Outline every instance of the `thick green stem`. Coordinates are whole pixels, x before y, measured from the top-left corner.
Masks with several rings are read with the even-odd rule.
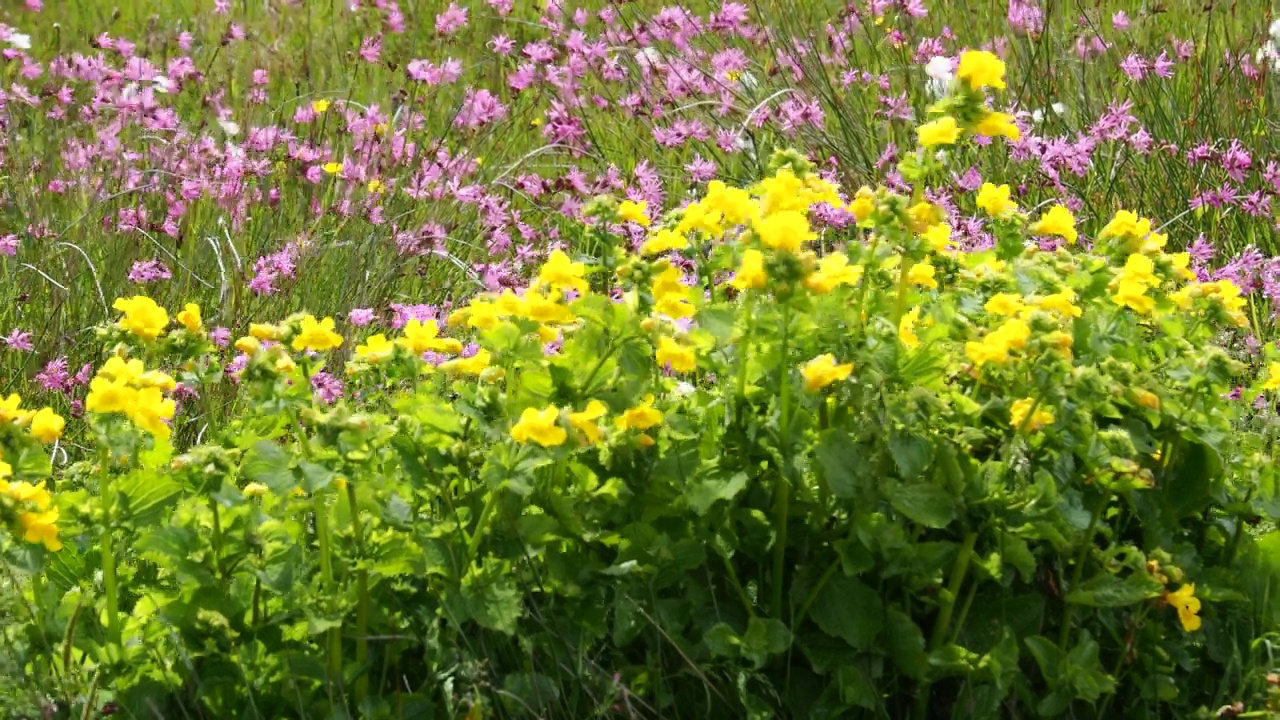
[[[368,693],[368,674],[365,665],[368,659],[368,622],[369,602],[368,579],[367,571],[362,565],[364,558],[364,545],[362,519],[358,509],[354,483],[347,482],[347,490],[354,540],[357,551],[358,568],[356,573],[357,591],[356,647],[356,663],[362,670],[356,682],[355,694],[358,705]]]
[[[212,543],[213,543],[214,562],[217,576],[222,579],[226,579],[226,575],[223,565],[223,541],[218,502],[210,496],[209,505],[212,513],[213,531]]]
[[[970,532],[965,536],[959,549],[953,565],[946,590],[940,599],[939,610],[927,647],[930,652],[936,649],[947,639],[956,602],[967,575],[978,533]],[[927,716],[931,687],[930,682],[923,682],[919,688],[914,709],[914,717],[918,720],[924,720]]]
[[[109,450],[104,447],[100,455],[100,470],[99,497],[101,505],[102,521],[101,557],[105,592],[107,603],[107,626],[109,643],[121,644],[121,634],[117,588],[116,565],[113,548],[112,527],[112,500]]]
[[[775,619],[781,619],[783,615],[785,556],[787,547],[790,494],[791,449],[790,436],[790,401],[791,392],[789,351],[790,331],[790,308],[785,303],[782,310],[782,329],[780,351],[781,380],[779,429],[780,433],[780,449],[784,460],[775,485],[773,506],[776,532],[771,578],[772,590],[771,613]]]
[[[1098,523],[1110,499],[1110,494],[1104,492],[1093,511],[1082,542],[1076,557],[1070,583],[1064,590],[1064,607],[1062,623],[1060,630],[1059,647],[1065,650],[1068,644],[1074,607],[1071,603],[1065,600],[1065,594],[1071,592],[1079,585],[1092,543],[1093,536]]]
[[[754,303],[754,298],[749,291],[745,303],[745,313],[747,320],[746,332],[740,341],[740,360],[739,364],[736,390],[739,403],[745,398],[747,370],[755,326]]]
[[[337,589],[332,570],[331,552],[328,522],[328,509],[322,494],[317,493],[313,499],[315,524],[322,580],[326,588],[332,593],[336,593]],[[342,672],[341,645],[340,629],[335,627],[327,630],[329,672],[334,682],[340,681]]]
[[[483,538],[492,515],[495,510],[500,487],[489,491],[475,528],[468,544],[468,565],[474,564]]]

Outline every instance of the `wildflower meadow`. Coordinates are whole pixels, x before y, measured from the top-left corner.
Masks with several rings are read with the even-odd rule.
[[[1280,202],[1280,26],[1264,3],[1011,0],[618,1],[592,0],[11,0],[0,5],[0,716],[18,718],[258,719],[605,718],[1280,718]]]

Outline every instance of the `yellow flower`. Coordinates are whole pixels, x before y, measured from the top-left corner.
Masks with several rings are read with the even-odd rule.
[[[54,552],[61,550],[63,546],[58,537],[59,530],[56,524],[59,517],[59,511],[55,508],[38,513],[24,512],[19,515],[19,521],[24,530],[24,540],[30,543],[42,543],[47,550]]]
[[[318,114],[322,114],[328,110],[331,105],[331,101],[322,99],[311,102],[312,111]]]
[[[1152,392],[1144,389],[1139,389],[1135,391],[1136,403],[1141,407],[1152,410],[1159,410],[1161,403],[1159,396]]]
[[[439,327],[435,320],[420,321],[416,319],[410,319],[403,328],[403,337],[399,338],[396,342],[413,354],[420,355],[425,352],[430,351],[452,354],[459,354],[462,350],[462,343],[456,339],[439,337]]]
[[[21,410],[21,398],[18,394],[14,393],[5,398],[0,401],[0,422],[11,422],[25,418],[25,412]]]
[[[525,408],[519,420],[512,428],[510,432],[512,438],[521,444],[526,444],[532,441],[544,447],[558,446],[564,443],[567,438],[567,432],[558,425],[559,410],[553,405],[547,407],[540,411],[533,408]]]
[[[606,414],[607,408],[603,403],[597,400],[591,400],[582,412],[570,412],[568,418],[571,425],[581,433],[590,444],[597,444],[601,439],[601,429],[597,421]]]
[[[816,238],[816,234],[811,231],[809,222],[803,213],[793,210],[785,210],[774,213],[755,222],[754,228],[762,243],[767,247],[792,253],[799,252],[803,244]]]
[[[653,297],[658,298],[673,294],[687,298],[688,288],[681,282],[682,274],[678,268],[669,265],[655,277],[651,287]]]
[[[1195,584],[1182,585],[1176,592],[1166,592],[1165,597],[1166,602],[1177,610],[1179,619],[1186,632],[1193,632],[1201,628],[1202,621],[1198,614],[1201,608],[1201,601],[1194,596]]]
[[[680,319],[693,317],[697,311],[695,306],[684,297],[674,293],[668,293],[657,300],[655,304],[655,311],[673,319]]]
[[[1029,231],[1034,234],[1049,235],[1060,237],[1072,243],[1076,242],[1078,238],[1078,233],[1075,227],[1075,218],[1068,208],[1060,204],[1055,204],[1036,221],[1029,226]]]
[[[759,214],[760,208],[752,198],[749,192],[740,188],[731,187],[718,180],[713,180],[708,183],[706,194],[701,203],[705,208],[722,216],[722,223],[729,226],[744,224]]]
[[[1189,268],[1191,260],[1189,251],[1170,255],[1169,257],[1177,277],[1183,280],[1190,281],[1195,280],[1196,276]]]
[[[145,387],[153,387],[165,390],[173,390],[176,386],[176,381],[169,375],[161,371],[151,370],[143,373],[132,381],[134,385],[140,388]]]
[[[241,490],[246,497],[263,497],[269,492],[269,488],[264,484],[256,482],[249,483]]]
[[[669,228],[661,228],[654,235],[645,240],[640,249],[642,255],[651,256],[674,250],[682,250],[688,247],[688,239],[683,235]]]
[[[898,336],[903,345],[909,349],[915,349],[919,344],[919,339],[914,330],[914,325],[918,320],[920,312],[920,307],[916,306],[902,316],[899,321],[898,330]]]
[[[558,292],[548,295],[544,295],[539,292],[528,292],[523,295],[515,313],[519,317],[535,321],[540,323],[565,324],[573,322],[577,318],[568,307],[560,303],[561,296]]]
[[[1053,413],[1039,408],[1032,412],[1035,402],[1032,398],[1024,398],[1013,403],[1010,410],[1011,417],[1010,422],[1012,428],[1019,430],[1024,429],[1028,432],[1035,432],[1054,421]]]
[[[198,305],[193,303],[186,303],[182,311],[176,314],[176,320],[184,326],[189,331],[193,333],[199,333],[203,328],[201,311]]]
[[[1154,262],[1145,255],[1134,253],[1129,256],[1119,276],[1119,282],[1132,282],[1151,287],[1158,287],[1162,282],[1154,273]]]
[[[305,349],[319,352],[340,347],[343,341],[342,336],[333,331],[335,322],[330,316],[318,321],[314,316],[308,314],[303,317],[301,330],[292,342],[292,346],[295,351],[300,351]]]
[[[1124,210],[1118,210],[1112,219],[1100,232],[1098,237],[1101,240],[1113,237],[1131,240],[1140,240],[1151,233],[1151,221],[1145,218],[1141,218],[1132,212]]]
[[[380,180],[375,178],[368,181],[366,188],[369,193],[374,194],[382,194],[385,192],[386,188],[385,184]]]
[[[33,503],[39,511],[44,511],[50,506],[52,499],[43,481],[36,485],[24,481],[10,483],[5,490],[9,496],[19,503]],[[4,477],[4,473],[0,473],[0,477]]]
[[[1071,317],[1082,317],[1082,310],[1073,303],[1075,296],[1074,292],[1069,289],[1061,292],[1044,296],[1034,301],[1035,305],[1042,309],[1056,312],[1065,319]]]
[[[924,233],[930,227],[940,222],[944,216],[942,209],[926,201],[922,201],[914,204],[907,209],[906,213],[909,219],[909,225],[914,233]]]
[[[984,305],[984,309],[991,314],[1006,316],[1011,316],[1016,315],[1023,311],[1025,306],[1020,295],[1009,293],[997,293],[988,300]]]
[[[31,418],[30,431],[33,437],[46,444],[54,442],[61,437],[65,426],[65,420],[50,408],[44,407],[37,411]]]
[[[1020,140],[1020,131],[1014,123],[1011,115],[1001,112],[988,112],[976,126],[975,130],[978,134],[989,137],[1004,136],[1013,141]]]
[[[647,214],[647,201],[636,202],[629,200],[623,200],[618,206],[617,212],[620,220],[625,221],[633,222],[646,227],[650,224],[650,220]]]
[[[1006,218],[1012,215],[1017,209],[1017,205],[1010,198],[1010,189],[1007,184],[1003,184],[998,187],[988,182],[982,185],[977,196],[977,206],[993,218]]]
[[[447,319],[447,323],[451,326],[464,325],[471,328],[485,330],[495,327],[507,313],[496,304],[490,301],[477,297],[470,302],[468,306],[452,312]]]
[[[988,51],[971,51],[962,52],[956,74],[957,78],[968,83],[971,89],[978,90],[985,88],[1005,89],[1005,63],[996,55]]]
[[[356,347],[356,355],[375,365],[387,359],[393,354],[395,344],[388,340],[384,334],[379,333],[371,336],[364,343]]]
[[[338,162],[331,161],[326,163],[321,167],[327,174],[334,175],[340,173],[343,169],[343,164]]]
[[[280,329],[275,325],[259,323],[251,323],[249,327],[249,335],[254,338],[261,340],[267,340],[278,341],[282,336]]]
[[[861,280],[864,270],[861,265],[850,266],[848,256],[842,252],[837,252],[823,257],[819,264],[818,270],[810,274],[804,281],[804,285],[811,291],[818,294],[826,294],[839,285],[857,285]]]
[[[441,364],[440,369],[447,371],[455,371],[463,374],[472,375],[478,375],[490,366],[491,356],[487,350],[481,349],[473,357],[454,359]]]
[[[669,365],[674,372],[681,373],[693,372],[696,368],[696,354],[693,348],[683,345],[669,337],[664,336],[659,339],[658,348],[656,352],[656,360],[660,367]]]
[[[945,116],[936,120],[920,125],[917,130],[919,144],[927,148],[943,145],[951,145],[957,142],[962,132],[955,118],[950,116]]]
[[[654,397],[651,393],[642,399],[640,404],[625,411],[617,420],[618,427],[622,429],[632,428],[639,430],[645,430],[662,423],[664,418],[663,413],[653,407]]]
[[[828,386],[835,382],[847,379],[853,370],[853,363],[837,364],[833,355],[829,354],[823,354],[801,365],[800,372],[805,381],[805,388],[810,391],[815,391]]]
[[[1152,313],[1155,307],[1155,301],[1146,295],[1147,287],[1140,282],[1129,280],[1123,280],[1119,283],[1117,291],[1112,297],[1113,302],[1122,307],[1127,307],[1142,315],[1147,315]]]
[[[13,471],[11,465],[1,460],[0,461],[0,479],[11,477]]]
[[[589,285],[584,278],[585,270],[585,264],[581,262],[572,262],[566,253],[559,250],[554,250],[539,271],[537,282],[539,287],[544,286],[562,290],[571,289],[582,295],[589,291]]]
[[[1272,391],[1280,389],[1280,363],[1270,363],[1268,366],[1268,376],[1263,386],[1263,390]]]
[[[757,249],[748,249],[744,251],[741,265],[737,271],[730,285],[739,290],[760,289],[764,287],[767,277],[764,269],[763,254]]]
[[[937,288],[938,284],[934,277],[935,273],[935,268],[927,261],[913,265],[908,271],[907,276],[907,281],[913,284],[930,288]]]
[[[929,226],[922,235],[925,240],[935,252],[942,253],[951,250],[951,227],[945,223],[936,223]]]
[[[249,336],[245,336],[236,340],[234,344],[235,349],[244,354],[252,356],[262,349],[261,342],[256,338]]]
[[[965,344],[966,357],[978,367],[988,362],[1002,364],[1008,360],[1010,350],[1020,350],[1024,348],[1030,336],[1030,327],[1020,318],[1012,318],[990,333],[980,342],[970,341]]]
[[[124,409],[127,416],[133,424],[158,438],[167,439],[171,433],[170,426],[163,421],[172,419],[176,410],[175,400],[165,398],[159,388],[147,387],[136,391],[132,405]]]
[[[788,211],[802,211],[807,209],[808,205],[806,189],[804,184],[790,168],[784,167],[776,172],[774,176],[766,178],[755,185],[752,191],[760,196],[761,211],[766,215]]]
[[[876,204],[874,191],[869,186],[862,186],[857,192],[852,202],[850,202],[848,207],[849,211],[853,213],[858,222],[865,222],[875,209]]]
[[[122,379],[109,379],[100,375],[91,380],[88,394],[85,401],[85,410],[91,413],[104,414],[123,412],[134,404],[138,391]]]
[[[113,304],[113,308],[125,314],[118,323],[119,327],[147,340],[155,339],[162,333],[169,322],[169,317],[166,311],[151,299],[144,296],[135,296],[131,298],[118,298]]]

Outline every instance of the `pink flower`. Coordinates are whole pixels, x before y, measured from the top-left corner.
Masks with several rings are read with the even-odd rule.
[[[1122,10],[1112,15],[1112,24],[1114,29],[1120,32],[1123,32],[1128,30],[1130,26],[1130,20],[1126,13]]]
[[[171,279],[172,274],[165,264],[157,259],[138,261],[133,264],[127,277],[130,282],[142,284]]]
[[[475,128],[500,120],[505,116],[507,111],[505,106],[488,89],[469,89],[466,93],[462,106],[454,119],[454,126]]]
[[[451,35],[455,33],[466,26],[468,22],[468,11],[464,8],[459,8],[456,3],[451,2],[448,8],[443,12],[436,16],[435,21],[435,28],[437,33],[444,35]]]
[[[355,326],[362,327],[371,323],[375,319],[375,314],[372,309],[364,308],[357,308],[350,311],[348,317],[350,323]]]
[[[19,245],[19,239],[17,235],[11,233],[0,237],[0,254],[5,255],[12,256],[16,255],[17,249]]]
[[[3,342],[15,350],[26,352],[30,352],[34,349],[31,340],[31,334],[15,328],[8,337],[0,338],[0,342]]]

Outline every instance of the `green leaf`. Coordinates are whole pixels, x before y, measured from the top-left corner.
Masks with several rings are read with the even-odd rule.
[[[182,489],[181,485],[165,476],[156,474],[151,471],[138,471],[116,479],[112,487],[117,492],[120,511],[123,517],[128,518],[137,528],[159,524],[162,518],[171,511],[173,502],[181,495]]]
[[[1163,593],[1164,587],[1149,575],[1135,572],[1124,578],[1111,574],[1101,575],[1090,580],[1068,594],[1066,599],[1069,603],[1097,607],[1122,607],[1135,604],[1158,597]]]
[[[245,454],[243,472],[250,481],[262,483],[278,495],[286,495],[296,487],[296,481],[290,467],[290,456],[280,447],[274,443],[263,440],[254,444]]]
[[[703,640],[712,653],[719,656],[731,658],[738,656],[742,641],[732,627],[726,623],[720,622],[714,625],[704,633]]]
[[[302,460],[298,465],[303,477],[301,487],[308,493],[313,493],[330,485],[336,477],[336,473],[328,468],[313,462]]]
[[[1162,484],[1166,501],[1177,520],[1197,514],[1210,504],[1213,481],[1222,474],[1222,460],[1218,453],[1207,445],[1198,442],[1184,445],[1178,457],[1177,465]]]
[[[840,700],[846,704],[860,707],[870,710],[876,709],[878,698],[874,687],[863,671],[853,665],[846,665],[838,668],[836,672],[836,683],[839,689]]]
[[[933,446],[929,439],[918,434],[894,430],[889,433],[888,444],[889,450],[901,477],[905,480],[910,480],[919,477],[931,463],[933,458]]]
[[[505,677],[503,683],[505,694],[503,698],[509,712],[516,714],[526,714],[532,711],[544,710],[559,700],[560,692],[555,682],[551,677],[538,673],[515,673]]]
[[[925,641],[923,633],[910,616],[896,608],[890,608],[886,614],[885,630],[888,653],[900,670],[910,678],[919,679],[923,677],[928,667],[928,658],[925,651]]]
[[[719,346],[727,344],[733,332],[736,319],[738,314],[736,308],[713,307],[700,309],[697,316],[697,325],[714,336]]]
[[[904,484],[886,480],[884,484],[884,492],[893,507],[908,518],[922,525],[932,528],[942,528],[949,524],[956,516],[957,510],[955,498],[943,488],[927,483]]]
[[[738,495],[747,485],[748,475],[744,472],[739,472],[726,479],[720,476],[712,476],[705,479],[692,481],[686,486],[684,494],[690,508],[699,516],[705,515],[716,502],[721,500],[730,501]]]
[[[771,656],[784,652],[791,644],[791,634],[785,624],[778,620],[753,617],[748,622],[747,632],[741,637],[741,650],[744,657],[754,662],[757,669],[763,668]]]
[[[881,599],[874,590],[857,579],[837,574],[831,577],[819,593],[810,610],[810,615],[824,632],[843,639],[856,649],[863,650],[871,646],[883,623],[883,611]]]
[[[463,584],[462,592],[466,613],[482,626],[509,635],[515,635],[517,622],[523,613],[522,597],[514,578],[508,574],[490,574],[489,576],[474,582],[467,582]]]
[[[866,459],[866,452],[855,444],[847,433],[833,428],[823,432],[816,450],[816,459],[823,471],[823,477],[834,497],[847,499],[855,496],[861,487],[865,487],[871,475],[871,468]]]
[[[1036,662],[1046,683],[1051,688],[1056,688],[1061,678],[1061,667],[1066,655],[1054,642],[1042,636],[1032,636],[1025,639],[1024,641]]]

